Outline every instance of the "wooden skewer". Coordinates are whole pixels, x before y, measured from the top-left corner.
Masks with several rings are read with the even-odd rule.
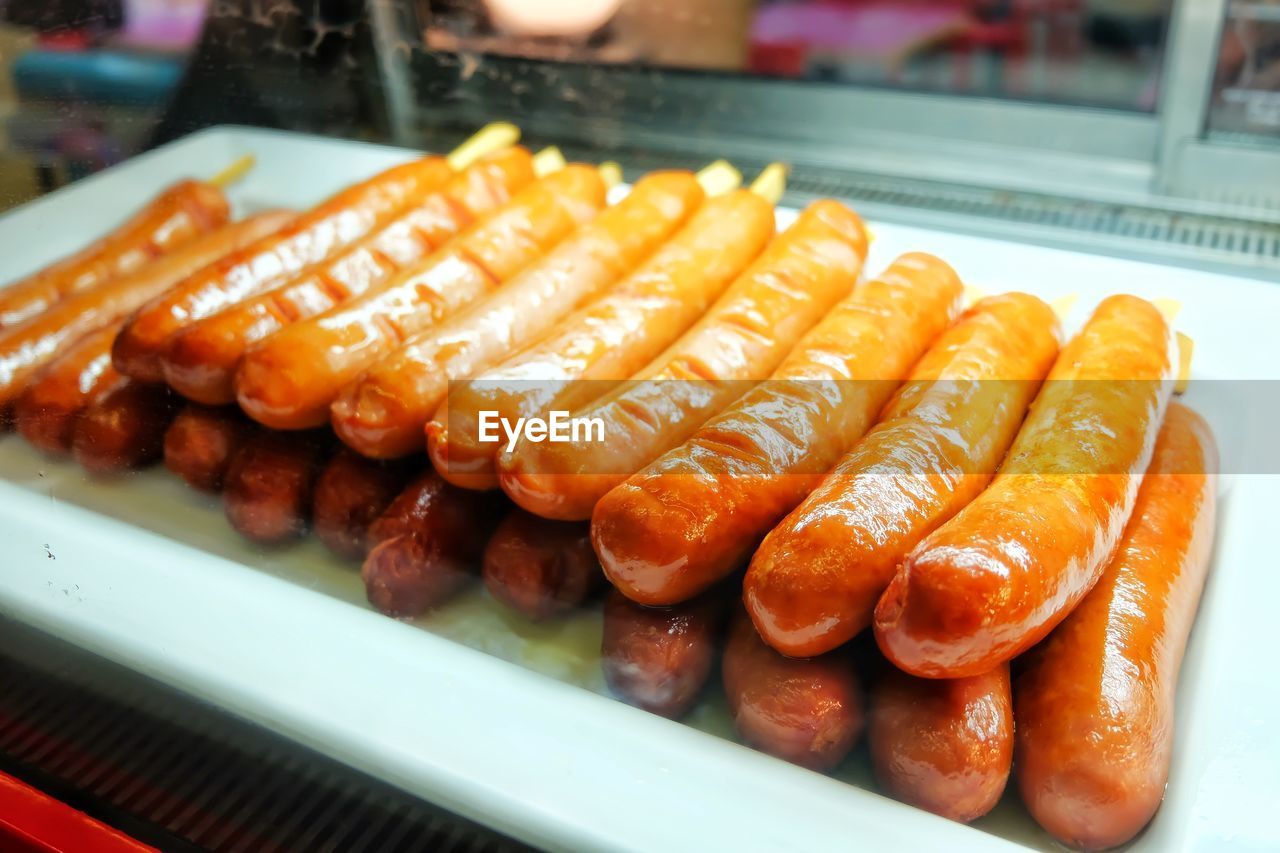
[[[1072,293],[1057,298],[1050,302],[1050,306],[1060,321],[1064,321],[1070,313],[1080,296],[1076,293]]]
[[[1181,332],[1177,332],[1179,362],[1178,373],[1175,383],[1174,393],[1180,395],[1185,393],[1189,386],[1192,359],[1194,347],[1193,338]]]
[[[1169,298],[1155,298],[1150,301],[1162,315],[1167,323],[1172,324],[1180,312],[1182,307],[1179,301]]]
[[[712,197],[725,194],[739,187],[742,181],[742,176],[738,169],[726,160],[721,159],[708,164],[696,174],[696,178],[708,197]]]
[[[789,168],[786,164],[775,162],[766,166],[751,184],[750,191],[764,198],[774,204],[779,202],[785,190]]]
[[[966,310],[975,304],[983,298],[986,294],[985,288],[969,283],[963,283],[963,304]]]
[[[253,168],[256,162],[255,155],[247,154],[239,158],[210,178],[206,182],[220,188],[224,188],[238,181]]]
[[[543,149],[534,155],[533,161],[534,171],[539,178],[565,168],[566,162],[561,150],[554,146],[551,146]]]
[[[612,161],[607,161],[600,164],[598,168],[600,174],[607,187],[611,189],[621,183],[623,179],[623,173],[620,164]]]
[[[519,141],[521,134],[520,129],[513,124],[506,122],[496,122],[486,125],[446,155],[447,162],[454,171],[460,171],[486,155],[510,146]]]

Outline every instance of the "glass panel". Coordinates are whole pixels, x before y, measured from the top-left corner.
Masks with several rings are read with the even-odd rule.
[[[1153,111],[1172,0],[744,0],[543,0],[431,0],[426,39],[429,48],[472,55],[492,54],[593,63],[619,63],[1060,102]]]
[[[1272,142],[1280,141],[1280,0],[1236,0],[1229,4],[1220,44],[1208,119],[1208,130],[1215,135],[1242,135]]]

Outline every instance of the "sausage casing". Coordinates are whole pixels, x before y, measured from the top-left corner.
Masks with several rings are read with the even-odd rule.
[[[1016,757],[1018,781],[1024,801],[1037,821],[1064,844],[1089,849],[1103,849],[1126,843],[1149,822],[1163,797],[1169,773],[1174,729],[1174,701],[1180,665],[1209,569],[1215,522],[1217,448],[1208,426],[1199,415],[1177,402],[1171,403],[1151,462],[1117,552],[1090,593],[1038,648],[1033,649],[1015,685],[1015,710],[1018,726]]]
[[[1168,399],[1177,362],[1174,336],[1155,306],[1134,296],[1112,296],[1102,302],[1078,335],[1062,350],[994,481],[974,501],[915,546],[878,603],[874,618],[877,641],[885,655],[902,669],[924,677],[960,677],[988,671],[1040,641],[1088,592],[1115,550],[1149,460]]]
[[[588,520],[597,501],[609,490],[685,439],[699,426],[742,394],[751,382],[769,375],[801,336],[849,293],[858,276],[867,250],[866,230],[860,218],[837,201],[823,200],[810,205],[717,300],[700,320],[625,384],[573,414],[601,421],[602,435],[585,440],[552,443],[519,441],[513,450],[501,452],[498,463],[500,485],[517,504],[544,517],[566,520]]]
[[[640,603],[667,604],[690,597],[742,565],[762,536],[802,500],[851,444],[861,437],[917,359],[958,313],[963,289],[953,269],[929,255],[910,254],[898,259],[883,275],[860,286],[798,343],[771,379],[748,392],[738,402],[702,426],[693,436],[602,497],[592,516],[592,539],[608,578],[627,595]]]
[[[887,407],[879,422],[836,466],[790,515],[768,534],[753,557],[744,583],[744,600],[760,635],[774,648],[787,655],[806,658],[838,647],[870,624],[874,607],[907,552],[924,536],[960,510],[987,485],[1016,434],[1029,405],[1058,351],[1058,321],[1050,307],[1032,295],[1012,293],[983,299],[938,338]]]
[[[128,380],[115,385],[87,407],[76,421],[72,443],[73,454],[81,466],[92,473],[109,474],[140,468],[160,460],[163,454],[164,436],[177,410],[177,400],[168,388]]]
[[[321,473],[315,486],[312,511],[312,525],[316,537],[337,556],[350,560],[363,559],[369,548],[368,537],[369,527],[385,510],[404,487],[412,469],[403,464],[392,465],[365,458],[345,448],[334,455]]]
[[[289,435],[267,430],[259,430],[249,437],[233,455],[224,478],[223,497],[226,516],[233,528],[244,537],[262,544],[276,544],[300,537],[307,528],[315,480],[327,456],[329,442],[321,434]]]
[[[234,455],[254,431],[254,425],[234,407],[210,407],[189,403],[178,412],[164,436],[164,460],[166,468],[192,487],[200,491],[215,493],[221,490],[225,474]]]
[[[483,555],[483,577],[486,587],[493,597],[534,621],[543,621],[572,610],[604,585],[604,578],[591,546],[587,524],[546,520],[517,509],[507,515],[488,542]]]
[[[91,332],[75,342],[41,371],[29,384],[13,408],[17,431],[32,445],[47,453],[58,455],[70,452],[77,422],[85,410],[110,390],[128,381],[113,368],[111,361],[111,345],[120,326],[116,323]]]

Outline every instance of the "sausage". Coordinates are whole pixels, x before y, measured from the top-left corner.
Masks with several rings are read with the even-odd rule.
[[[468,229],[420,264],[341,306],[281,330],[246,353],[236,373],[238,402],[253,419],[279,430],[321,425],[328,421],[329,407],[344,385],[373,363],[398,348],[408,338],[485,296],[595,215],[605,204],[606,186],[597,169],[574,163],[527,186],[505,207]]]
[[[10,402],[23,392],[27,381],[74,342],[90,332],[107,325],[115,325],[143,303],[163,292],[194,272],[223,256],[284,225],[294,214],[272,210],[217,229],[189,240],[181,246],[129,274],[121,275],[66,298],[20,326],[0,332],[0,405]]]
[[[503,514],[502,502],[493,495],[464,491],[450,485],[431,470],[413,480],[369,528],[368,539],[371,548],[361,570],[369,602],[383,614],[399,617],[415,617],[445,602],[465,585],[478,571],[485,543]]]
[[[109,234],[78,252],[0,290],[0,330],[21,324],[70,295],[91,289],[115,277],[131,273],[159,256],[183,245],[199,235],[214,230],[227,222],[230,214],[229,205],[221,190],[211,184],[185,179],[173,185],[150,201],[145,207]]]
[[[607,209],[497,291],[446,322],[407,340],[404,346],[369,369],[359,380],[348,385],[331,406],[331,423],[341,439],[364,455],[387,459],[423,450],[423,427],[446,397],[450,381],[476,375],[546,334],[559,320],[608,288],[666,241],[702,203],[705,194],[693,174],[681,171],[656,172],[639,180],[623,200]]]
[[[890,796],[955,821],[967,823],[989,812],[1001,798],[1008,780],[1014,752],[1014,720],[1008,663],[989,672],[960,679],[919,679],[889,665],[872,686],[869,699],[868,738],[873,769],[880,787]]]
[[[739,609],[732,623],[722,665],[724,691],[736,730],[747,745],[798,765],[821,771],[833,769],[851,750],[862,731],[864,720],[861,690],[850,654],[842,650],[806,660],[782,657],[762,642],[746,614]]]
[[[164,381],[161,358],[173,334],[185,326],[268,289],[307,266],[322,261],[380,227],[426,193],[443,184],[452,173],[444,157],[428,157],[394,167],[345,189],[296,218],[291,224],[217,261],[141,307],[119,335],[112,354],[117,369],[123,374],[148,382]]]
[[[925,677],[959,677],[985,672],[1037,643],[1076,606],[1096,581],[1117,546],[1153,448],[1177,366],[1176,339],[1155,306],[1134,296],[1112,296],[1102,302],[1078,335],[1062,350],[996,477],[985,491],[947,522],[923,539],[905,560],[875,608],[874,623],[877,641],[885,655],[903,670]]]
[[[120,382],[87,407],[76,421],[72,441],[73,456],[89,473],[106,474],[141,468],[160,460],[163,453],[164,435],[177,411],[177,399],[167,388],[129,380]]]
[[[187,403],[175,417],[164,436],[164,460],[166,468],[197,490],[212,493],[221,491],[225,475],[234,455],[254,431],[254,425],[234,407],[210,407]]]
[[[70,452],[77,422],[85,410],[109,391],[127,382],[112,366],[110,354],[111,344],[119,327],[118,322],[85,335],[49,364],[32,380],[13,406],[14,418],[18,432],[31,444],[46,453],[60,455]]]
[[[322,471],[315,486],[312,511],[313,529],[318,539],[337,556],[350,560],[363,559],[368,550],[367,534],[370,526],[385,510],[404,487],[414,469],[405,463],[391,464],[365,458],[345,448],[335,454]]]
[[[607,597],[603,610],[602,665],[605,679],[613,694],[629,704],[670,719],[679,719],[692,708],[709,679],[717,656],[719,638],[728,609],[726,596],[716,591],[672,607],[652,608],[636,604],[614,590]]]
[[[225,514],[232,527],[245,538],[264,544],[276,544],[300,537],[307,528],[315,481],[327,457],[330,441],[320,433],[297,435],[260,430],[247,439],[233,455],[225,474],[223,492]]]
[[[665,604],[687,599],[743,564],[760,539],[805,497],[837,460],[867,429],[912,365],[958,312],[963,288],[954,271],[941,260],[924,254],[904,254],[881,276],[860,286],[801,340],[769,380],[747,392],[738,402],[702,426],[692,437],[604,496],[592,515],[592,540],[608,578],[631,599],[648,604]]]
[[[734,401],[753,383],[772,372],[799,338],[849,292],[858,277],[867,249],[866,229],[859,217],[836,201],[815,202],[727,289],[705,315],[690,329],[627,382],[573,414],[602,423],[600,434],[555,443],[520,440],[498,455],[498,482],[516,504],[545,517],[566,520],[587,520],[601,496],[690,435],[702,423]]]
[[[1215,525],[1217,447],[1208,426],[1198,414],[1176,402],[1170,404],[1152,459],[1117,551],[1093,589],[1042,645],[1033,650],[1015,684],[1017,778],[1023,799],[1034,818],[1057,839],[1072,847],[1103,849],[1126,843],[1148,823],[1162,800],[1169,772],[1174,728],[1174,700],[1181,661],[1208,573]]]
[[[591,546],[587,525],[546,520],[517,509],[503,520],[486,546],[483,557],[483,579],[490,595],[534,621],[544,621],[572,610],[604,586],[604,578]]]
[[[769,533],[753,557],[744,583],[744,601],[763,640],[783,654],[805,658],[836,648],[870,625],[873,609],[901,561],[918,541],[969,503],[990,481],[1058,351],[1058,321],[1051,308],[1036,297],[1014,293],[982,299],[932,345],[873,428],[782,523]]]
[[[177,332],[166,348],[162,361],[165,379],[174,389],[190,399],[210,404],[234,403],[234,372],[246,350],[285,326],[316,315],[358,295],[419,262],[465,227],[509,201],[512,195],[534,180],[533,159],[526,149],[514,146],[483,158],[452,177],[445,185],[368,237],[326,261],[311,266],[280,286],[198,321]]]
[[[639,369],[691,326],[762,250],[774,231],[773,208],[765,199],[744,189],[708,200],[683,229],[656,254],[602,296],[560,322],[545,338],[499,365],[454,388],[426,428],[432,462],[447,480],[468,488],[490,489],[499,487],[494,464],[498,449],[494,442],[481,440],[479,412],[491,411],[510,422],[552,410],[571,410],[587,403]]]

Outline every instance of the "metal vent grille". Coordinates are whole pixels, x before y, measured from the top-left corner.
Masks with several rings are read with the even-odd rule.
[[[289,851],[503,853],[527,848],[318,755],[171,692],[115,666],[0,620],[0,767],[64,801],[163,850],[209,850],[230,853],[285,853]],[[14,635],[20,635],[25,652],[15,652]],[[38,668],[19,661],[40,661]]]
[[[884,220],[1148,260],[1183,263],[1192,266],[1272,277],[1280,273],[1280,223],[1189,211],[1091,201],[1039,193],[1007,190],[798,164],[788,179],[787,201],[797,204],[820,196],[848,200],[867,215]],[[601,149],[555,140],[531,139],[530,145],[559,143],[569,158],[584,160],[619,159],[631,177],[656,168],[697,168],[705,164],[705,157],[646,149]],[[766,165],[735,156],[735,163],[748,175]]]

